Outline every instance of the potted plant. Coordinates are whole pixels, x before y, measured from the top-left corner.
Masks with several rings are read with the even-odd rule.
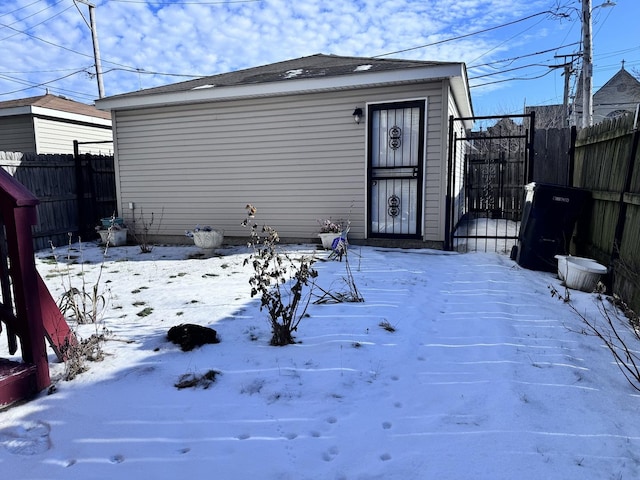
[[[118,246],[125,245],[127,240],[127,229],[121,217],[107,217],[100,220],[100,225],[96,226],[96,232],[100,235],[101,241],[103,244],[111,246]]]
[[[343,234],[346,235],[344,222],[339,220],[335,221],[330,218],[326,219],[318,220],[320,226],[320,230],[318,234],[321,240],[323,248],[328,249],[332,249],[333,242],[336,238],[340,238]]]
[[[193,231],[185,231],[185,235],[194,239],[194,244],[200,248],[207,250],[211,250],[220,247],[224,238],[224,231],[219,229],[213,228],[210,226],[201,226],[197,224]]]

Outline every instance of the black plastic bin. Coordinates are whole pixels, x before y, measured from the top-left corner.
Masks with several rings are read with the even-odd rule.
[[[525,186],[525,200],[519,238],[516,260],[519,265],[528,269],[544,271],[557,271],[557,261],[554,257],[558,254],[568,254],[571,240],[576,222],[590,198],[590,192],[582,189],[537,183],[531,183]]]

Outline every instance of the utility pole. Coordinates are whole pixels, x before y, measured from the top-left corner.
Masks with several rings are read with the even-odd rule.
[[[564,58],[565,62],[564,64],[550,66],[550,68],[564,68],[564,82],[563,105],[563,109],[561,123],[563,128],[569,126],[568,120],[569,102],[570,80],[571,75],[573,71],[572,69],[573,65],[574,57],[579,57],[581,54],[570,54],[568,55],[555,55],[554,58]],[[571,58],[571,60],[567,62],[567,58]]]
[[[593,73],[592,56],[592,20],[591,15],[592,11],[591,4],[591,0],[582,0],[582,21],[583,45],[582,94],[582,127],[584,128],[592,126],[593,115],[592,96],[592,77]]]
[[[76,0],[79,2],[87,5],[89,8],[90,28],[92,36],[96,76],[98,87],[98,92],[99,98],[104,98],[104,88],[102,74],[102,70],[99,47],[94,11],[96,6],[87,0]]]

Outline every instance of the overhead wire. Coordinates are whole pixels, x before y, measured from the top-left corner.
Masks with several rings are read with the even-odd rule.
[[[385,56],[408,52],[409,51],[420,49],[445,43],[461,39],[502,28],[519,23],[544,14],[552,14],[552,11],[543,11],[506,23],[481,30],[458,36],[445,39],[427,44],[417,46],[395,51],[381,54],[373,56],[373,58],[377,58]]]
[[[64,79],[82,72],[86,72],[85,68],[80,70],[74,71],[66,75],[50,80],[36,84],[26,81],[19,79],[14,78],[0,73],[0,78],[18,83],[18,84],[27,85],[25,88],[15,90],[7,92],[0,93],[0,95],[8,95],[35,88],[48,85],[50,84]],[[72,92],[78,94],[85,96],[90,97],[89,95],[83,94],[79,92]],[[62,88],[57,90],[63,90]]]
[[[23,21],[47,10],[63,2],[65,0],[61,0],[47,7],[26,17],[19,19],[7,25],[0,23],[0,26],[11,29],[11,25],[18,23]],[[33,28],[42,24],[60,15],[73,7],[68,7],[40,22],[30,26],[29,28]],[[16,30],[18,29],[12,29],[18,32],[6,37],[0,38],[0,42],[10,38],[11,38],[23,32]]]
[[[16,9],[6,13],[0,14],[0,18],[5,16],[13,14],[19,11],[29,7],[35,4],[40,2],[40,0],[35,0],[35,1],[27,5],[17,8]]]
[[[550,70],[538,76],[532,77],[516,77],[498,80],[481,84],[472,85],[468,88],[476,88],[480,87],[499,83],[503,83],[509,81],[532,80],[541,78],[547,75],[553,71],[552,69],[548,69]]]
[[[179,1],[181,0],[174,1],[164,2],[152,0],[107,0],[107,2],[122,3],[141,3],[153,5],[165,5],[167,6],[175,4],[184,5],[194,4],[197,5],[211,5],[241,3],[252,3],[261,2],[264,0],[247,0],[205,1]]]
[[[581,42],[574,42],[569,44],[563,45],[549,49],[535,52],[505,59],[498,60],[482,64],[467,66],[467,70],[468,70],[485,66],[489,66],[500,63],[504,63],[508,62],[513,63],[514,61],[529,57],[551,52],[553,51],[557,51],[562,48],[578,45]]]

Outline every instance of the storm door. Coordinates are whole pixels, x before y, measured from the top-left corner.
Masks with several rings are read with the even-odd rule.
[[[369,106],[368,117],[368,146],[369,218],[368,233],[370,237],[384,237],[417,238],[421,236],[422,188],[424,148],[424,128],[425,106],[424,100],[391,104]]]

